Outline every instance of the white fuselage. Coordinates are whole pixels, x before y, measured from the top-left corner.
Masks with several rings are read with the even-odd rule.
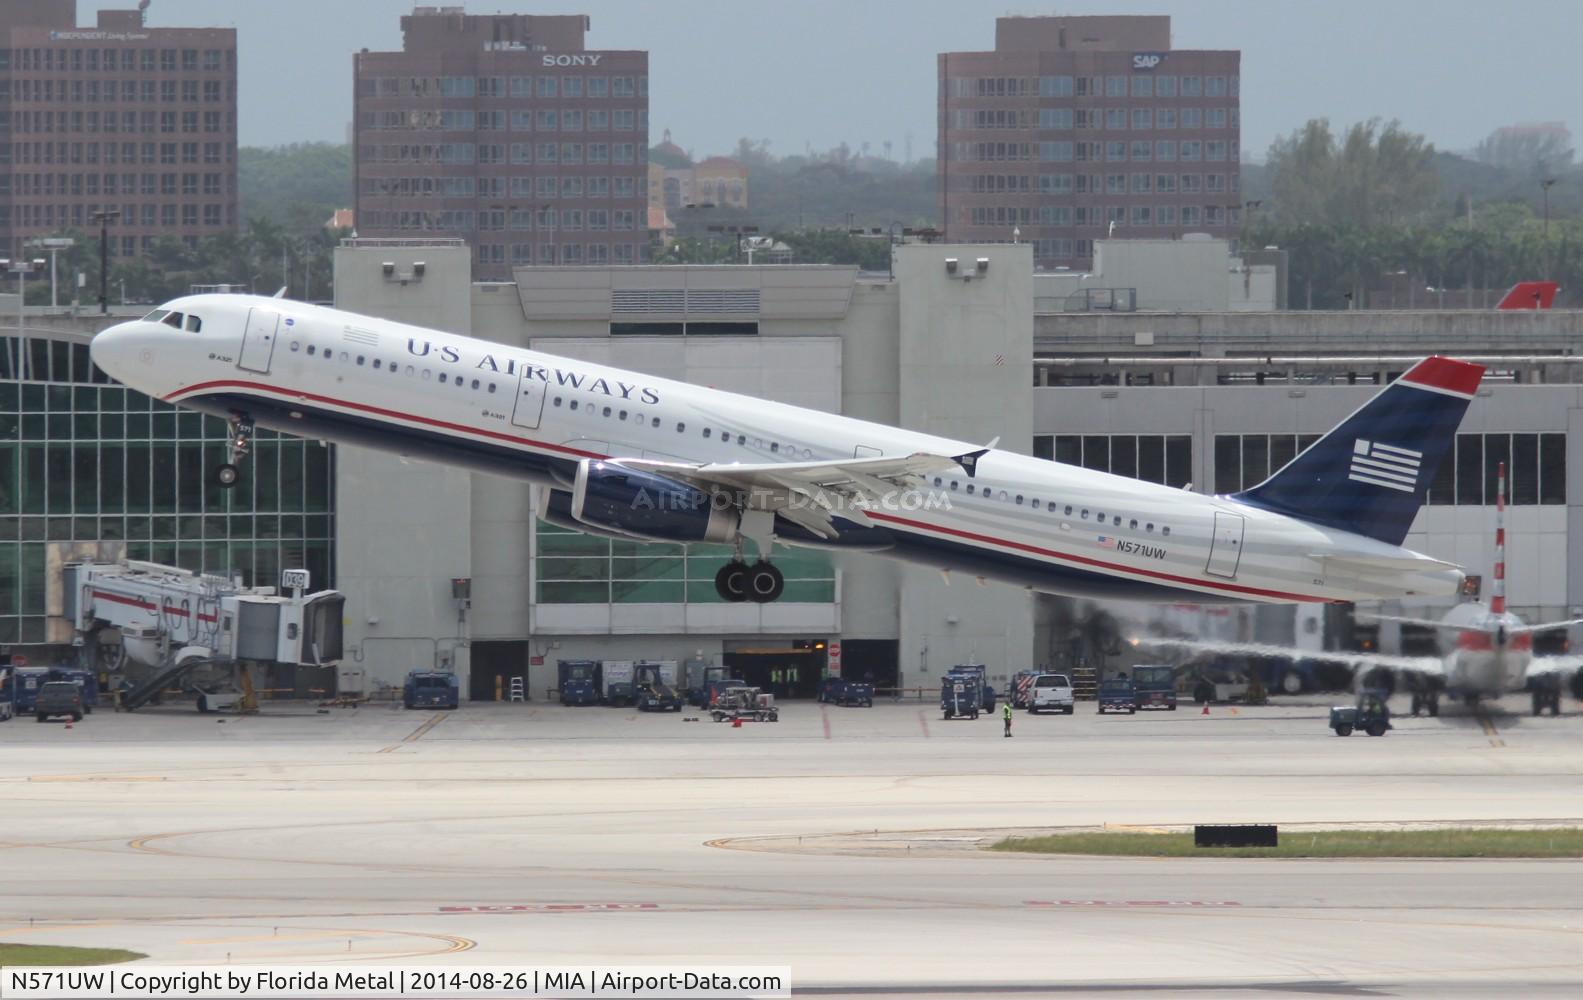
[[[1453,607],[1441,620],[1447,628],[1442,632],[1441,645],[1451,644],[1451,648],[1443,651],[1445,684],[1448,691],[1463,695],[1492,695],[1523,690],[1533,657],[1533,633],[1515,631],[1525,624],[1520,617],[1509,612],[1497,613],[1484,603],[1470,603]]]
[[[175,300],[162,308],[200,318],[197,332],[147,320],[118,325],[93,340],[94,359],[112,377],[151,396],[219,415],[243,412],[260,425],[307,437],[361,445],[520,478],[565,491],[582,459],[643,458],[701,463],[768,463],[973,452],[978,445],[380,319],[284,300],[235,295],[200,295]],[[875,526],[857,544],[918,562],[1048,592],[1129,599],[1268,602],[1349,601],[1455,593],[1462,574],[1403,548],[1235,502],[993,449],[978,462],[975,476],[959,471],[929,475],[921,488],[866,512]]]

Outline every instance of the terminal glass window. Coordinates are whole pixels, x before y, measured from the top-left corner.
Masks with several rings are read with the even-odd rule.
[[[1191,482],[1192,448],[1191,435],[1034,435],[1033,456],[1108,473],[1179,488]]]
[[[213,573],[240,573],[248,585],[275,585],[282,567],[307,567],[324,586],[333,586],[333,449],[260,429],[237,488],[227,491],[212,484],[211,472],[225,460],[225,426],[217,419],[178,409],[113,383],[91,364],[86,344],[31,338],[24,356],[15,338],[0,337],[0,644],[44,641],[46,570],[83,543],[122,545],[127,556]]]
[[[724,603],[713,588],[716,571],[732,557],[731,546],[654,543],[600,538],[542,522],[535,523],[536,546],[535,571],[537,602],[545,604],[647,604]],[[834,600],[834,569],[826,553],[791,550],[778,553],[775,563],[787,580],[782,602],[829,603]]]

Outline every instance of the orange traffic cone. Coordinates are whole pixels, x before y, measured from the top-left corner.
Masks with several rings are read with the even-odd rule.
[[[1208,703],[1205,703],[1201,713],[1203,715],[1210,715],[1210,709]]]

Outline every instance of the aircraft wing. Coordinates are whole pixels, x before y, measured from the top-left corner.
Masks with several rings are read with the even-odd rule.
[[[1392,622],[1453,631],[1493,631],[1493,628],[1487,630],[1475,625],[1463,624],[1449,624],[1442,621],[1409,617],[1377,614],[1359,611],[1355,613],[1355,618],[1360,621],[1373,622]]]
[[[1531,624],[1514,627],[1508,630],[1510,634],[1534,633],[1575,626],[1583,625],[1583,618],[1570,620]]]
[[[1280,657],[1335,663],[1357,670],[1377,667],[1429,676],[1444,676],[1444,662],[1438,657],[1418,657],[1337,651],[1315,651],[1269,644],[1227,642],[1223,641],[1150,637],[1137,637],[1129,641],[1137,645],[1161,648],[1177,648],[1196,653],[1214,653],[1232,655]]]
[[[1583,655],[1570,654],[1554,656],[1535,656],[1529,661],[1527,676],[1538,676],[1571,673],[1583,668]]]
[[[884,503],[899,491],[917,490],[928,474],[961,470],[970,475],[983,450],[953,457],[919,452],[908,456],[856,458],[794,463],[728,463],[695,464],[639,459],[618,459],[615,464],[671,477],[703,489],[749,493],[752,507],[771,510],[824,538],[834,538],[833,517],[840,516],[862,526],[872,525],[863,508]]]

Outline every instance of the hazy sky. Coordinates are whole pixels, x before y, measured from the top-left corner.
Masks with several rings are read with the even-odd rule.
[[[1467,150],[1496,126],[1526,121],[1568,121],[1583,93],[1583,60],[1577,58],[1579,7],[1575,0],[1522,0],[1506,5],[1479,0],[1156,0],[1146,3],[1093,0],[1054,7],[1017,6],[959,0],[575,0],[486,0],[467,4],[468,12],[583,13],[591,14],[590,49],[649,49],[652,140],[669,127],[676,142],[700,155],[728,151],[739,137],[768,138],[778,154],[869,141],[877,154],[887,139],[900,159],[909,133],[915,157],[933,155],[937,52],[992,49],[995,16],[1008,13],[1165,13],[1173,16],[1173,47],[1242,49],[1242,146],[1261,157],[1271,139],[1318,115],[1344,124],[1374,116],[1397,117],[1444,149]],[[410,0],[152,0],[150,26],[235,26],[240,38],[240,141],[245,145],[274,145],[306,140],[344,141],[351,112],[351,52],[400,49],[399,16],[414,7]],[[100,7],[132,7],[134,0],[79,0],[79,22],[89,24]]]

